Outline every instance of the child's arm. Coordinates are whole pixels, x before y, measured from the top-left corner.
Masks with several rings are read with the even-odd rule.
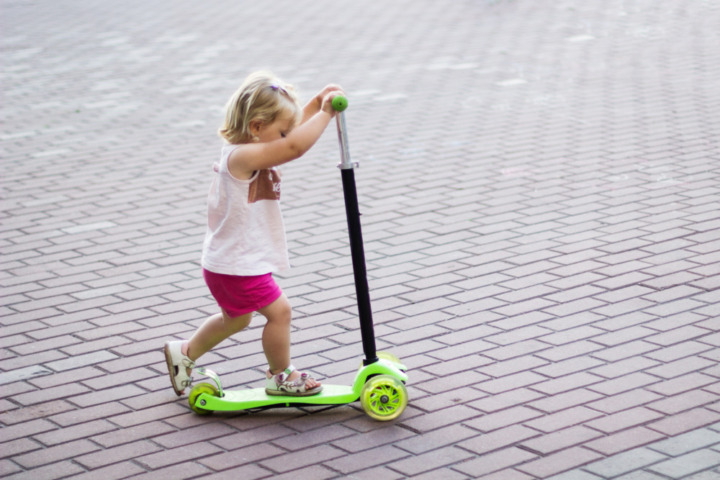
[[[263,143],[252,143],[244,144],[232,152],[228,160],[228,168],[233,176],[240,179],[246,179],[251,177],[254,171],[265,169],[284,164],[300,157],[310,149],[317,141],[336,113],[331,104],[332,98],[340,93],[340,91],[333,91],[325,96],[318,111],[303,123],[288,133],[286,137]]]

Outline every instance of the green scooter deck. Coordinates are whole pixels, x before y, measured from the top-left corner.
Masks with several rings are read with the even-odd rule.
[[[340,385],[323,385],[323,389],[319,394],[304,396],[281,396],[269,395],[261,388],[225,391],[223,397],[218,397],[205,394],[198,397],[198,402],[206,401],[200,408],[216,411],[231,411],[270,407],[287,407],[301,405],[329,405],[346,404],[358,400],[359,395],[354,392],[352,387]]]
[[[278,396],[266,394],[265,389],[261,388],[242,390],[222,390],[217,375],[210,371],[206,371],[206,375],[215,381],[222,396],[214,395],[208,392],[201,393],[196,396],[191,395],[191,404],[192,408],[210,412],[215,411],[236,411],[258,409],[272,407],[284,407],[310,405],[338,405],[351,403],[356,401],[360,398],[364,385],[369,378],[381,375],[390,375],[405,384],[408,379],[405,365],[383,359],[375,363],[361,368],[358,372],[352,386],[323,384],[323,390],[316,395],[302,396]]]

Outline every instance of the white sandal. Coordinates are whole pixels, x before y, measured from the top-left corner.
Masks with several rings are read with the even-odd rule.
[[[187,373],[186,368],[195,368],[195,363],[188,357],[182,353],[182,347],[183,341],[171,341],[165,343],[164,350],[168,370],[173,388],[178,396],[182,395],[185,389],[191,385],[193,379]]]
[[[306,384],[307,380],[312,378],[308,374],[303,372],[296,380],[291,381],[287,380],[292,373],[297,368],[291,365],[279,374],[273,375],[268,371],[272,376],[266,379],[266,394],[271,395],[298,396],[308,396],[317,394],[321,392],[323,387],[319,386],[311,389],[307,389]]]

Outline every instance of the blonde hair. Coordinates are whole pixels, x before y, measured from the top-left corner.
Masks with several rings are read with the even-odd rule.
[[[249,143],[253,138],[250,128],[251,121],[259,121],[265,125],[272,124],[283,112],[289,112],[293,117],[293,126],[297,125],[302,117],[302,110],[293,87],[283,82],[269,72],[257,72],[248,76],[244,82],[230,98],[226,106],[226,113],[224,122],[219,131],[219,135],[232,144]]]

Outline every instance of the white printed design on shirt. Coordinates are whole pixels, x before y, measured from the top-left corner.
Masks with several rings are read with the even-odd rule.
[[[280,198],[281,183],[279,173],[273,169],[269,169],[265,170],[261,170],[256,178],[252,182],[250,185],[248,197],[248,203],[251,204],[261,200],[279,200]]]

